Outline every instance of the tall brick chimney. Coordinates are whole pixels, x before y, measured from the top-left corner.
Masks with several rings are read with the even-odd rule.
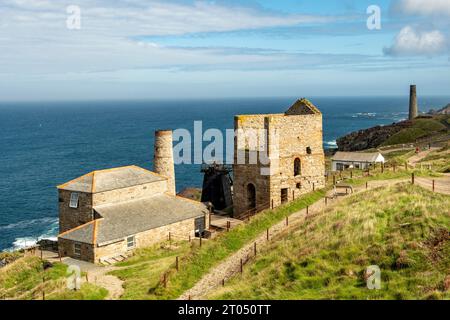
[[[171,130],[160,130],[155,132],[154,157],[154,170],[155,172],[168,178],[168,193],[176,196],[175,177],[174,161],[173,152],[173,136]]]
[[[415,119],[418,115],[417,95],[416,90],[416,85],[411,85],[410,88],[410,95],[409,114],[409,120],[411,120]]]

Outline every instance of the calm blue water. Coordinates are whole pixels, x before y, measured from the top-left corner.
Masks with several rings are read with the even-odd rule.
[[[55,186],[93,170],[133,164],[152,169],[154,130],[168,128],[184,128],[192,130],[194,120],[203,120],[203,128],[232,129],[234,115],[239,114],[283,112],[294,102],[295,98],[274,98],[270,99],[249,99],[125,102],[39,103],[0,103],[0,250],[30,244],[38,237],[49,237],[57,234],[57,194]],[[312,100],[324,113],[324,146],[333,147],[337,137],[355,130],[381,124],[387,124],[407,118],[408,98],[379,98],[313,98]],[[202,178],[198,166],[181,165],[176,167],[177,189],[180,190],[188,186],[201,186]],[[427,97],[420,100],[422,110],[440,107],[450,102],[448,97]]]

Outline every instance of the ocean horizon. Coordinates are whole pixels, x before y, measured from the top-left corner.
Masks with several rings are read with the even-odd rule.
[[[246,98],[202,99],[180,99],[100,101],[0,102],[0,250],[18,249],[35,243],[37,239],[55,237],[58,231],[58,200],[56,186],[94,170],[130,165],[137,165],[152,170],[154,131],[160,129],[186,129],[193,132],[194,121],[203,121],[203,130],[214,128],[221,130],[233,129],[235,114],[278,113],[286,111],[297,99],[292,97]],[[336,139],[350,132],[378,125],[386,125],[406,119],[408,115],[408,97],[313,97],[309,99],[323,112],[324,148],[336,148]],[[201,187],[202,177],[199,165],[183,165],[176,166],[177,191],[190,187]],[[438,109],[450,103],[450,97],[444,96],[419,97],[420,110],[425,112],[431,109]]]

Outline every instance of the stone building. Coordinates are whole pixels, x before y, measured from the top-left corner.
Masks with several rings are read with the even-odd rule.
[[[58,186],[59,200],[59,228],[58,245],[61,256],[69,256],[76,259],[97,263],[124,256],[130,251],[136,248],[149,246],[168,238],[169,233],[175,238],[187,238],[198,236],[208,229],[207,208],[202,203],[175,196],[175,177],[173,165],[172,136],[171,131],[160,131],[156,133],[155,148],[155,173],[136,166],[131,166],[95,171]]]
[[[332,158],[332,171],[342,171],[346,169],[366,169],[373,165],[375,165],[378,163],[385,163],[385,159],[381,153],[377,152],[370,153],[354,152],[337,152]]]
[[[323,145],[322,114],[311,102],[306,99],[297,100],[284,114],[239,115],[235,117],[235,129],[237,133],[235,139],[235,149],[233,170],[234,178],[233,190],[234,196],[234,214],[237,218],[250,211],[263,209],[272,206],[276,207],[301,195],[325,186],[325,165]],[[255,130],[263,134],[258,134],[257,143],[249,143],[249,138]]]

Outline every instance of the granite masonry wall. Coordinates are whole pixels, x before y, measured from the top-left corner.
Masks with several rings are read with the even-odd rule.
[[[275,114],[268,115],[248,115],[235,117],[235,129],[237,133],[235,140],[235,163],[233,167],[234,173],[234,215],[238,217],[249,209],[248,185],[253,184],[256,188],[256,208],[272,205],[279,206],[282,202],[282,188],[288,201],[309,192],[314,188],[323,188],[325,184],[325,162],[323,147],[322,114],[291,115]],[[239,150],[246,150],[247,154],[254,152],[253,148],[240,136],[250,129],[267,129],[266,138],[260,139],[257,150],[268,156],[269,164],[260,161],[256,164],[238,164],[236,160]],[[300,161],[300,174],[294,175],[294,164],[297,157]]]

